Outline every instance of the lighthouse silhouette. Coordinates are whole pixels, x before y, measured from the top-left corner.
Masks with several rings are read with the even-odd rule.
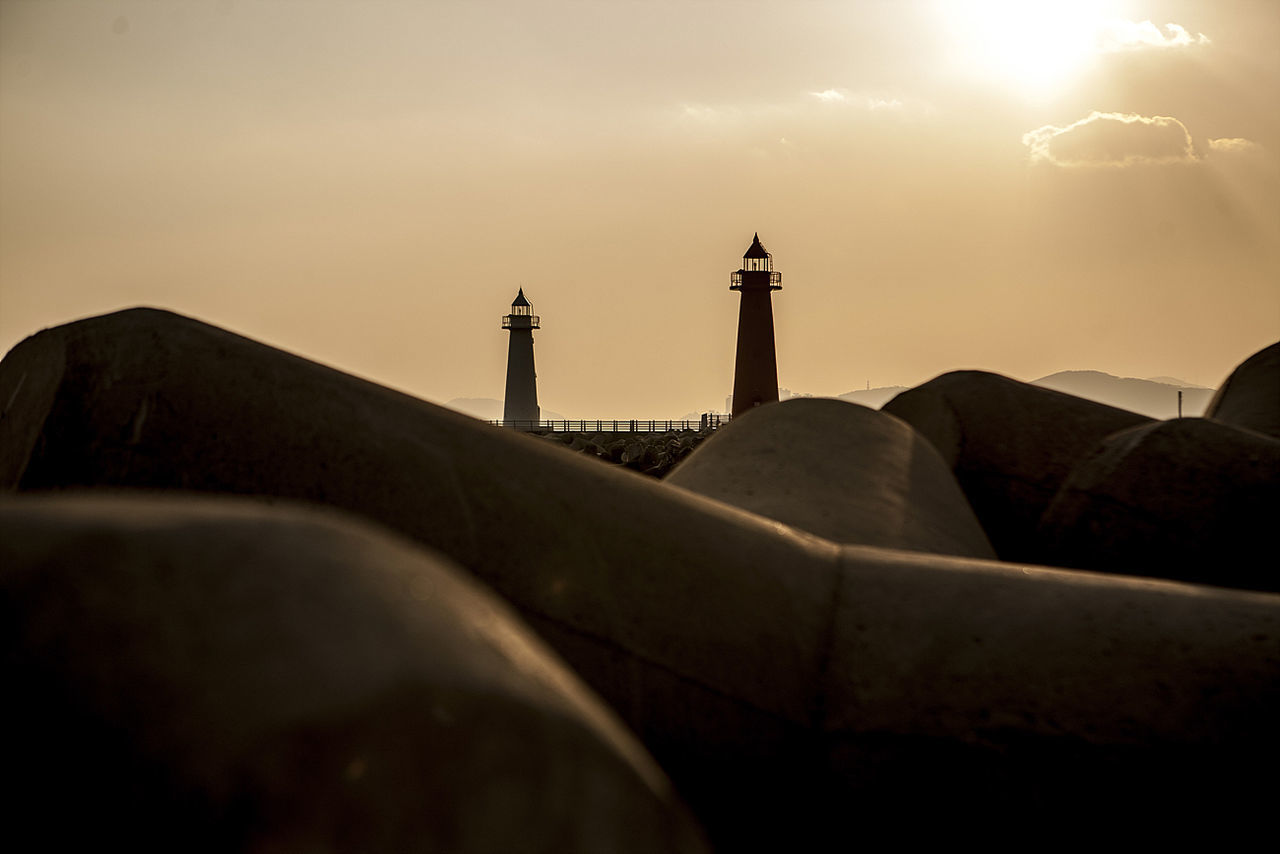
[[[541,417],[537,397],[532,330],[540,328],[539,320],[521,287],[511,306],[511,313],[502,317],[502,328],[510,331],[503,419],[504,424],[519,429],[533,429]]]
[[[773,270],[771,256],[762,245],[757,233],[743,257],[742,268],[732,273],[730,289],[740,291],[741,295],[731,415],[735,417],[759,405],[779,401],[774,332],[771,303],[771,291],[781,289],[781,273]]]

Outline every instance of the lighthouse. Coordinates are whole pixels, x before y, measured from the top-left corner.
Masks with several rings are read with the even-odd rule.
[[[731,414],[735,417],[756,406],[778,401],[778,387],[774,333],[770,292],[781,289],[781,273],[773,270],[772,258],[762,245],[757,233],[743,257],[742,268],[732,273],[730,289],[741,293]]]
[[[537,426],[540,416],[537,394],[532,330],[540,328],[539,319],[521,288],[511,307],[510,313],[502,318],[502,328],[510,331],[503,419],[505,425],[527,430]]]

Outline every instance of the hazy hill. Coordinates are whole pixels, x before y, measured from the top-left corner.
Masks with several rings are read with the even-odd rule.
[[[860,389],[838,395],[839,399],[862,405],[870,408],[877,409],[902,392],[907,391],[907,387],[897,386],[869,389]]]
[[[1030,383],[1160,419],[1177,418],[1177,392],[1183,391],[1183,415],[1189,417],[1202,415],[1216,390],[1187,383],[1177,378],[1164,376],[1147,379],[1117,377],[1100,371],[1063,371],[1034,380]],[[458,398],[446,402],[445,406],[483,420],[498,420],[502,418],[503,401],[487,398]],[[901,385],[868,389],[858,389],[838,395],[839,399],[877,409],[908,388]],[[564,420],[564,416],[544,409],[542,415],[543,420]],[[692,412],[683,416],[686,420],[697,421],[702,413]]]
[[[503,401],[489,398],[456,398],[443,403],[446,407],[470,416],[487,421],[501,420],[503,416]],[[541,411],[541,420],[565,420],[565,416],[549,410],[544,407]]]
[[[489,398],[456,398],[443,403],[446,407],[476,418],[488,421],[501,419],[503,414],[503,401]]]
[[[1098,371],[1063,371],[1035,380],[1031,384],[1059,391],[1160,419],[1176,418],[1178,414],[1178,392],[1183,391],[1182,415],[1188,417],[1202,415],[1214,393],[1214,389],[1193,385],[1172,377],[1145,379],[1118,377]]]
[[[1176,418],[1178,413],[1178,390],[1183,392],[1183,415],[1189,417],[1202,415],[1216,390],[1191,384],[1177,378],[1164,376],[1147,379],[1117,377],[1100,371],[1063,371],[1034,380],[1030,384],[1063,392],[1159,419]],[[878,409],[899,393],[906,391],[906,387],[894,386],[853,391],[838,395],[839,399]]]
[[[1175,377],[1166,376],[1147,377],[1147,381],[1169,385],[1172,385],[1178,388],[1203,389],[1207,389],[1208,387],[1196,385]]]

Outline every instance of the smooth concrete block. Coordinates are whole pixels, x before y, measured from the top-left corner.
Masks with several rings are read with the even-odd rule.
[[[383,531],[328,511],[281,507],[244,499],[101,495],[10,498],[0,503],[0,620],[4,638],[9,834],[43,849],[313,851],[704,851],[699,832],[676,801],[666,776],[613,715],[507,607],[445,560]]]
[[[1205,412],[1205,417],[1227,424],[1252,430],[1280,439],[1280,341],[1253,355],[1234,370],[1214,396]]]
[[[502,583],[512,597],[590,637],[608,637],[680,672],[711,673],[715,690],[754,699],[779,717],[802,717],[806,708],[794,698],[809,677],[799,662],[811,654],[821,633],[818,621],[804,616],[829,594],[809,591],[811,580],[825,573],[836,546],[813,537],[779,535],[778,527],[697,496],[664,488],[654,480],[570,455],[536,438],[518,435],[188,318],[157,310],[135,309],[69,324],[27,339],[0,363],[0,399],[12,401],[4,416],[15,425],[12,441],[0,448],[0,465],[20,491],[111,486],[265,495],[318,502],[373,518]],[[706,624],[686,639],[679,603],[714,596],[725,622]],[[712,546],[724,554],[720,565],[682,578],[680,589],[666,591],[658,580]],[[55,391],[27,382],[29,351],[47,351],[53,363],[66,359]],[[787,685],[763,684],[752,660],[769,653],[796,667]],[[739,637],[735,627],[754,616],[762,597],[779,609],[774,627],[758,626],[754,638]],[[584,557],[598,554],[625,559],[633,573],[581,572]],[[658,590],[673,598],[652,602],[652,614],[633,614],[638,603],[651,601]],[[735,648],[742,658],[726,663],[716,649]],[[790,574],[766,572],[774,565],[792,565]]]
[[[1247,845],[1253,832],[1270,826],[1275,790],[1268,777],[1280,756],[1280,739],[1273,721],[1280,704],[1280,597],[1152,580],[967,560],[960,561],[849,547],[843,553],[842,588],[837,595],[822,721],[830,767],[844,770],[844,797],[861,805],[858,814],[893,816],[886,829],[907,839],[928,831],[911,822],[913,807],[918,821],[1021,851],[1032,837],[1087,847],[1102,834],[1175,842],[1205,833],[1227,847]]]
[[[777,786],[775,770],[792,766],[792,746],[807,731],[834,579],[835,545],[644,477],[572,455],[539,439],[493,426],[164,310],[135,309],[49,329],[19,344],[0,364],[0,397],[10,429],[0,450],[0,470],[19,491],[118,486],[271,496],[322,503],[369,517],[453,558],[501,593],[624,718],[661,761],[683,771],[677,785],[713,837],[759,838],[793,827],[779,799],[803,803],[802,785]],[[703,722],[741,720],[741,728],[720,735],[751,773],[734,774],[698,741]]]
[[[187,489],[307,499],[356,511],[447,554],[502,594],[643,740],[721,850],[810,849],[879,832],[949,834],[965,816],[992,832],[1021,832],[1053,822],[1096,834],[1094,787],[1121,778],[1146,785],[1129,793],[1135,809],[1248,794],[1242,782],[1276,761],[1280,597],[859,546],[843,546],[636,474],[603,466],[186,318],[143,309],[70,324],[30,338],[0,363],[0,398],[13,425],[0,449],[0,468],[22,492],[94,485]],[[1099,690],[1051,715],[1042,712],[1092,682]],[[1223,757],[1218,765],[1180,764],[1183,756],[1201,752]],[[985,711],[997,724],[978,730]]]
[[[1280,591],[1280,553],[1275,544],[1275,527],[1280,517],[1280,440],[1206,419],[1179,419],[1140,426],[1111,435],[1075,466],[1041,520],[1040,534],[1054,565],[1271,591]]]
[[[995,554],[948,466],[931,444],[899,418],[845,401],[813,398],[792,400],[751,410],[716,432],[668,475],[664,482],[734,505],[837,542],[994,559]]]
[[[931,441],[948,462],[998,555],[1004,560],[1043,563],[1048,561],[1035,536],[1036,524],[1076,461],[1108,434],[1152,420],[1147,417],[981,371],[960,371],[944,374],[891,400],[881,410],[902,419]]]

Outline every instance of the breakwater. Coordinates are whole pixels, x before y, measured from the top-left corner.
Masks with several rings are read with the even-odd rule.
[[[568,432],[546,430],[530,433],[547,441],[601,461],[630,469],[657,478],[662,477],[716,431],[714,427],[700,429],[680,429],[662,432],[614,432],[610,431]]]

